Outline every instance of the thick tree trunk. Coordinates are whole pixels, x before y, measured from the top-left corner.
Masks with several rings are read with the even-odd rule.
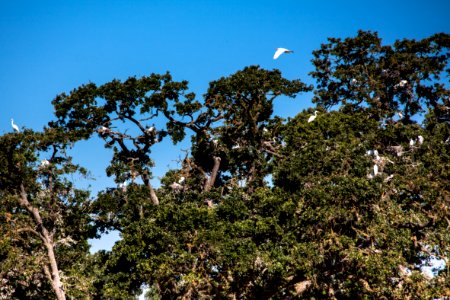
[[[50,270],[48,270],[48,265],[44,265],[44,270],[51,283],[51,285],[55,293],[58,300],[64,300],[66,299],[64,290],[63,289],[56,259],[54,249],[55,244],[52,236],[48,231],[43,225],[41,217],[39,211],[36,207],[32,206],[28,199],[24,186],[21,183],[20,188],[20,199],[19,204],[23,207],[31,214],[36,224],[36,227],[40,237],[43,241],[46,248],[50,266]]]
[[[220,165],[221,158],[219,157],[214,156],[213,158],[214,160],[214,165],[209,180],[207,180],[205,184],[204,189],[207,192],[211,190],[211,189],[214,185],[218,172]]]
[[[50,263],[51,273],[51,282],[53,289],[54,290],[58,300],[64,300],[66,299],[64,290],[63,289],[60,277],[58,268],[54,251],[54,245],[53,241],[50,241],[45,243]],[[47,238],[51,239],[50,237]]]

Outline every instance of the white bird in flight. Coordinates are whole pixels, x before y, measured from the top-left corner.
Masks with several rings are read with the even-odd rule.
[[[311,115],[308,120],[308,123],[312,122],[313,121],[314,121],[317,116],[318,111],[316,111],[315,110],[314,115]]]
[[[293,51],[285,48],[277,48],[275,53],[273,57],[273,59],[277,59],[281,54],[286,53],[293,53]]]
[[[20,131],[19,127],[15,124],[14,123],[13,119],[11,117],[11,125],[14,131],[19,132],[20,132]]]

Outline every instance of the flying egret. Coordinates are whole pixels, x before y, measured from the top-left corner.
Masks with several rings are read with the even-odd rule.
[[[13,119],[11,117],[11,125],[14,131],[19,132],[20,132],[20,131],[19,127],[15,124],[14,123]]]
[[[419,144],[423,144],[424,140],[423,136],[419,135],[417,139]]]
[[[313,121],[314,121],[317,116],[318,111],[316,111],[315,110],[314,115],[311,115],[308,120],[308,123],[312,122]]]
[[[293,53],[293,51],[285,48],[277,48],[275,53],[273,57],[273,59],[277,59],[281,54],[286,53]]]

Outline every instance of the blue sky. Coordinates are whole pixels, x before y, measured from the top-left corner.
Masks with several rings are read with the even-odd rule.
[[[86,82],[101,84],[116,78],[120,79],[170,71],[176,80],[189,80],[191,89],[200,97],[205,91],[210,81],[229,75],[247,66],[256,64],[267,69],[277,68],[289,79],[299,78],[307,82],[312,82],[307,74],[312,70],[312,51],[319,48],[327,37],[343,37],[354,36],[358,29],[377,31],[386,44],[400,38],[424,38],[438,32],[450,32],[450,0],[410,1],[242,1],[125,1],[0,1],[0,135],[11,131],[10,120],[11,116],[19,126],[40,130],[53,116],[51,101],[58,93],[67,92]],[[97,181],[90,182],[92,190],[97,191],[113,183],[105,176],[104,169],[110,158],[110,152],[106,155],[100,142],[82,142],[74,151],[75,160],[90,169]],[[180,152],[164,142],[153,150],[156,162],[155,175],[162,176],[169,165],[174,168]],[[276,113],[284,117],[292,116],[311,105],[311,95],[299,95],[295,100],[283,99],[277,102]],[[286,55],[274,61],[272,57],[276,47],[285,47],[296,51],[291,55]],[[78,179],[81,186],[88,184]]]

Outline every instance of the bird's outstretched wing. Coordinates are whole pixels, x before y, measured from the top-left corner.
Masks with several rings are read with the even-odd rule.
[[[277,59],[281,54],[286,53],[293,53],[293,51],[285,48],[277,48],[277,49],[273,57],[273,59]]]

